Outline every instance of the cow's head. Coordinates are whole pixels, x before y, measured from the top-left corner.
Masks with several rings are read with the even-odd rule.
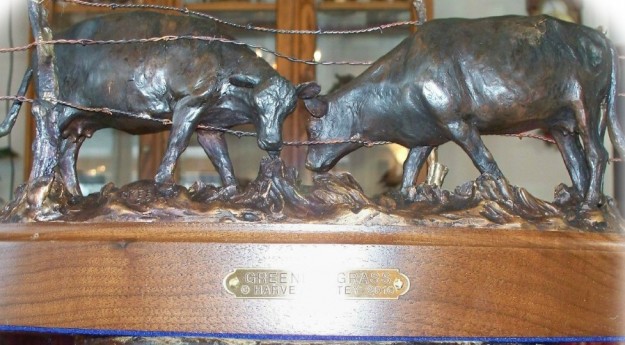
[[[307,127],[309,139],[313,141],[326,142],[334,142],[334,143],[310,145],[308,148],[306,167],[311,170],[319,172],[325,172],[332,168],[342,157],[363,145],[347,141],[353,139],[357,139],[358,134],[354,134],[355,122],[355,118],[347,105],[336,97],[315,95],[304,100],[307,109],[312,116]],[[316,93],[318,94],[320,90],[319,86],[317,85]]]
[[[252,90],[251,105],[257,116],[256,122],[258,138],[258,144],[260,148],[266,151],[272,156],[277,156],[282,148],[282,135],[281,131],[285,118],[294,110],[297,99],[297,94],[296,90],[290,82],[281,76],[276,76],[263,80],[256,77],[244,75],[235,75],[230,78],[230,83],[236,86],[251,88]]]

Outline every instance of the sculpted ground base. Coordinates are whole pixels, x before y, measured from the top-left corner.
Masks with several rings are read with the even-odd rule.
[[[119,188],[111,184],[104,186],[100,192],[84,197],[71,197],[57,178],[44,181],[39,188],[49,190],[45,203],[38,207],[31,206],[29,197],[36,188],[21,187],[14,200],[0,214],[0,222],[54,221],[75,222],[152,222],[159,221],[176,222],[260,224],[283,223],[412,226],[482,228],[495,229],[624,232],[624,225],[612,200],[606,196],[604,205],[598,209],[583,209],[580,202],[571,189],[563,185],[556,187],[555,202],[548,202],[535,198],[522,188],[511,186],[504,180],[485,175],[449,191],[430,185],[421,185],[411,190],[408,198],[396,192],[372,198],[368,197],[350,174],[324,174],[316,176],[312,186],[301,186],[294,169],[286,167],[280,159],[267,158],[262,161],[257,179],[238,191],[197,184],[188,189],[177,185],[164,187],[147,180],[135,182]]]

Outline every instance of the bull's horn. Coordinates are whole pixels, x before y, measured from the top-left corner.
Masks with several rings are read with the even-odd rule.
[[[324,99],[320,97],[316,97],[309,99],[305,99],[304,102],[307,109],[313,117],[320,118],[326,115],[328,111],[328,102]]]
[[[297,94],[299,98],[304,99],[310,99],[315,97],[319,94],[321,90],[321,86],[314,81],[303,83],[302,83],[297,86],[296,91]]]
[[[234,75],[229,78],[229,82],[233,85],[238,87],[253,88],[259,84],[260,83],[260,79],[258,77],[254,76],[238,74]]]

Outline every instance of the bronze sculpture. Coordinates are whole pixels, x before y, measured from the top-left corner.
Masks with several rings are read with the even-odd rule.
[[[168,147],[155,179],[160,184],[169,188],[173,183],[173,173],[177,159],[187,146],[192,133],[197,132],[200,144],[219,173],[226,192],[232,194],[237,184],[222,132],[198,129],[204,126],[227,128],[237,125],[252,123],[257,127],[259,147],[276,157],[282,146],[281,126],[285,118],[295,107],[297,91],[289,81],[282,77],[267,63],[247,47],[215,41],[188,40],[164,41],[136,44],[90,45],[56,45],[55,50],[61,99],[70,103],[111,110],[111,114],[95,113],[59,104],[56,111],[59,115],[58,125],[63,138],[60,156],[59,168],[68,191],[74,195],[81,195],[75,168],[78,152],[83,141],[101,128],[115,128],[133,134],[143,134],[171,130]],[[58,38],[76,40],[128,40],[170,35],[191,35],[231,39],[217,23],[188,16],[168,15],[148,11],[112,14],[81,22],[62,34]],[[15,105],[4,123],[14,122],[19,110]],[[32,73],[27,70],[21,90],[22,96]]]
[[[121,38],[120,44],[54,46],[59,69],[60,98],[110,111],[103,114],[56,104],[63,143],[57,168],[62,178],[45,179],[31,190],[23,186],[0,216],[1,221],[59,220],[66,221],[147,221],[156,219],[186,221],[305,222],[364,224],[409,224],[422,226],[521,227],[529,229],[581,229],[622,231],[610,198],[604,198],[600,190],[606,158],[600,142],[607,126],[618,149],[623,150],[622,132],[614,118],[615,55],[611,44],[599,32],[546,17],[504,17],[475,20],[437,20],[427,24],[350,83],[323,97],[315,81],[294,87],[242,44],[219,41],[226,37],[218,26],[186,17],[145,12],[107,16],[85,22],[73,28],[65,37],[97,40]],[[375,197],[366,196],[351,175],[316,175],[312,186],[302,186],[295,169],[285,166],[277,156],[282,144],[280,132],[284,117],[293,110],[296,97],[302,98],[314,118],[310,121],[308,167],[323,172],[346,154],[374,140],[389,140],[413,148],[405,165],[401,191]],[[75,173],[76,156],[83,139],[104,126],[139,134],[171,129],[169,148],[154,181],[139,181],[120,188],[108,183],[99,193],[81,198]],[[481,142],[479,134],[515,133],[538,127],[550,129],[557,140],[573,182],[573,189],[558,185],[554,204],[536,199],[523,189],[509,185]],[[484,175],[449,192],[433,185],[413,186],[414,176],[433,146],[452,140],[464,147]],[[221,132],[207,126],[228,127],[241,123],[253,123],[257,128],[260,146],[272,156],[262,161],[257,179],[243,190],[238,190]],[[173,184],[171,178],[176,159],[184,149],[193,130],[219,172],[224,185],[223,189],[198,183],[189,189]],[[137,28],[130,38],[159,38],[134,45],[121,32],[131,25]],[[175,110],[183,99],[198,99],[199,107],[192,104],[177,118]],[[154,36],[182,32],[189,34],[172,41]],[[1,128],[10,127],[18,111],[17,103]],[[21,90],[24,94],[30,72],[25,75]],[[605,101],[608,111],[599,116],[599,109]]]
[[[578,233],[580,229],[622,231],[622,227],[607,226],[611,202],[608,196],[600,208],[579,213],[585,197],[573,188],[559,186],[555,203],[544,202],[499,178],[486,174],[449,192],[429,183],[418,185],[410,199],[393,193],[370,199],[349,174],[317,174],[311,186],[300,186],[295,169],[286,166],[277,158],[264,158],[257,179],[228,196],[214,197],[224,190],[199,183],[188,189],[174,184],[170,193],[160,193],[160,186],[150,179],[119,187],[109,184],[90,196],[69,198],[64,182],[50,170],[18,191],[18,196],[0,215],[0,222],[56,220],[55,224],[1,224],[0,263],[0,312],[5,330],[47,331],[61,326],[63,332],[92,332],[101,336],[115,332],[164,332],[175,337],[178,331],[223,336],[312,340],[317,333],[326,341],[367,340],[441,340],[440,336],[487,337],[517,341],[521,337],[597,336],[604,340],[622,335],[620,317],[624,250],[622,234]],[[49,90],[55,97],[56,74],[45,53],[52,45],[38,45],[38,91]],[[57,116],[48,110],[38,112],[38,128],[51,128],[48,139],[62,138],[52,120]],[[312,83],[301,90],[304,97],[318,91]],[[155,224],[122,223],[126,221],[151,222]],[[43,210],[33,218],[31,210]],[[368,138],[352,138],[359,143]]]
[[[409,156],[405,163],[401,192],[410,199],[414,197],[414,179],[432,148],[449,141],[455,142],[467,153],[481,173],[503,178],[501,171],[480,138],[482,134],[518,133],[537,128],[549,129],[557,142],[577,193],[588,207],[595,208],[601,204],[602,179],[609,156],[602,144],[606,126],[614,143],[622,156],[625,152],[625,139],[618,123],[615,107],[617,54],[608,39],[598,31],[545,16],[529,17],[508,16],[473,20],[451,19],[428,22],[349,84],[328,95],[306,100],[307,107],[314,118],[308,128],[312,140],[344,140],[340,145],[316,145],[309,148],[307,166],[314,171],[327,171],[343,156],[364,145],[359,141],[391,141],[410,148]],[[601,111],[604,101],[608,105],[604,116]]]

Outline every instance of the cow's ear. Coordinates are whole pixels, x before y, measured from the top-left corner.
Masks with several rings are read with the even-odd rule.
[[[236,74],[238,75],[234,75],[229,78],[229,82],[233,85],[238,87],[253,88],[258,85],[260,81],[257,77],[246,75]]]
[[[320,93],[321,89],[320,85],[318,85],[315,81],[311,81],[311,82],[302,83],[297,86],[296,89],[297,96],[301,99],[310,99],[315,97]]]
[[[309,99],[305,99],[304,102],[307,109],[313,117],[320,118],[326,115],[328,111],[328,102],[324,99],[320,97],[316,97]]]

